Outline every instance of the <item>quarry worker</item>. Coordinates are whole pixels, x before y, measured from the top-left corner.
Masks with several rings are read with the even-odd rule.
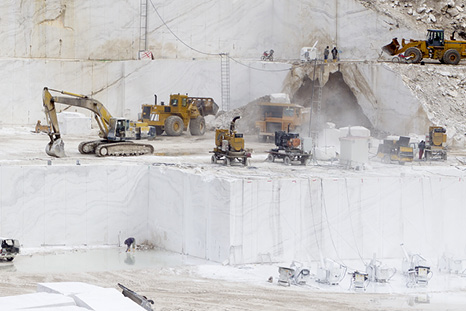
[[[425,142],[424,140],[420,140],[422,141],[418,144],[419,152],[419,159],[422,159],[423,153],[424,155],[425,146]]]
[[[127,247],[126,252],[130,251],[131,245],[134,251],[136,243],[135,238],[131,237],[130,237],[128,238],[124,241],[124,243]]]
[[[328,59],[329,53],[329,46],[327,46],[324,51],[324,61],[326,64]]]
[[[336,62],[338,57],[338,51],[336,47],[334,47],[331,52],[332,53],[333,61],[334,62]]]

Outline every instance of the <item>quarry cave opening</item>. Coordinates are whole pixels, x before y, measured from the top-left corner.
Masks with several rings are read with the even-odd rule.
[[[329,74],[328,80],[322,88],[322,94],[320,116],[315,115],[318,110],[317,107],[312,107],[312,127],[318,130],[322,128],[326,122],[334,123],[336,128],[351,126],[363,126],[374,132],[374,127],[363,111],[358,102],[356,97],[351,89],[345,82],[341,71],[337,71]],[[315,82],[308,75],[304,75],[302,83],[292,97],[292,101],[307,108],[311,107],[312,98],[317,96],[319,82],[317,78]],[[313,87],[316,89],[313,96]]]

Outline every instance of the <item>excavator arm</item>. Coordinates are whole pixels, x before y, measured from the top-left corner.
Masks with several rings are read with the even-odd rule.
[[[43,104],[46,117],[50,130],[48,134],[50,138],[50,142],[46,147],[46,153],[51,156],[58,157],[65,157],[64,148],[64,143],[61,137],[55,104],[56,103],[84,108],[93,112],[100,129],[100,132],[99,136],[106,139],[108,134],[110,121],[112,117],[109,111],[105,108],[103,104],[98,101],[87,96],[68,92],[51,89],[45,87],[43,90]],[[69,96],[52,96],[51,91],[62,94]]]

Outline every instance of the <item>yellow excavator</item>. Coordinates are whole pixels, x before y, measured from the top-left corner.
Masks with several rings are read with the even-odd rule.
[[[155,127],[146,125],[147,123],[134,122],[123,118],[114,118],[101,102],[87,96],[63,91],[56,90],[45,87],[43,90],[43,104],[46,117],[50,130],[48,133],[50,141],[46,147],[46,152],[48,155],[60,158],[66,156],[64,150],[64,143],[61,137],[55,104],[57,103],[72,106],[80,107],[92,111],[100,129],[99,136],[103,139],[81,142],[78,149],[81,154],[94,154],[98,156],[122,156],[152,154],[155,148],[150,144],[133,143],[131,140],[147,139],[154,139],[156,134]],[[68,96],[52,96],[51,91],[56,92]]]

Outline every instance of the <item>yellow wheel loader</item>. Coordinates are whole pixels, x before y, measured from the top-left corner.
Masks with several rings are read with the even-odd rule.
[[[81,142],[78,148],[80,153],[85,154],[95,154],[98,156],[124,156],[150,154],[154,152],[154,147],[150,144],[133,143],[132,140],[147,139],[155,139],[155,128],[151,127],[144,123],[140,123],[121,118],[114,118],[102,103],[87,96],[45,88],[43,90],[43,104],[48,125],[50,129],[49,133],[50,141],[46,148],[46,152],[48,155],[60,158],[66,156],[64,150],[64,143],[61,137],[55,104],[57,103],[84,108],[92,111],[100,129],[99,136],[103,139]],[[52,96],[50,91],[57,92],[68,96]]]
[[[157,103],[157,96],[155,95],[155,105],[142,105],[142,112],[140,120],[156,128],[156,134],[160,135],[164,132],[169,136],[179,136],[189,128],[191,135],[197,136],[204,135],[205,131],[205,121],[204,117],[207,115],[215,115],[218,111],[219,107],[212,98],[202,97],[188,97],[187,95],[171,94],[169,105],[166,105],[162,102],[159,106]]]
[[[398,55],[404,52],[404,57],[408,58],[413,63],[419,63],[422,59],[426,58],[438,60],[442,63],[455,65],[459,63],[461,59],[466,58],[466,41],[459,41],[454,38],[454,31],[449,41],[444,39],[444,30],[428,29],[426,40],[415,40],[411,39],[408,41],[402,38],[401,46],[396,38],[394,38],[391,43],[383,47],[382,50],[392,56]]]
[[[235,162],[238,162],[246,166],[249,164],[249,159],[251,156],[251,151],[244,148],[244,141],[243,134],[236,133],[235,126],[235,122],[241,117],[239,116],[233,118],[230,125],[230,129],[217,129],[215,135],[215,147],[213,151],[211,151],[212,155],[211,160],[212,163],[216,163],[221,160],[223,160],[223,164],[227,166],[231,165]]]

